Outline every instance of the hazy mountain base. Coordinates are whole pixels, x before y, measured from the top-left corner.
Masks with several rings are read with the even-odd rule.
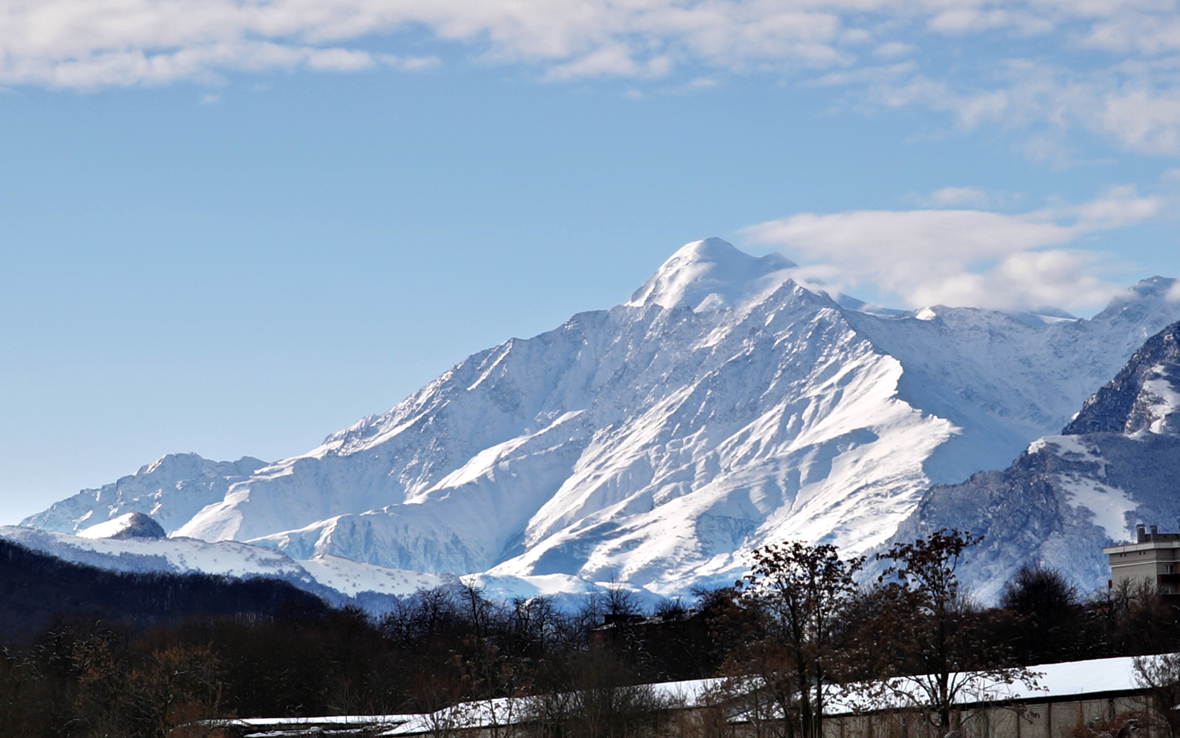
[[[0,526],[0,542],[54,558],[64,564],[85,566],[128,575],[182,575],[198,574],[245,579],[264,578],[283,582],[335,606],[356,606],[375,614],[384,613],[400,597],[424,589],[461,586],[457,577],[390,570],[329,556],[299,562],[273,550],[232,541],[208,542],[185,538],[166,538],[94,539],[26,528]]]
[[[892,556],[891,561],[930,563],[933,550],[940,588],[917,578],[849,589],[838,600],[812,589],[808,607],[787,608],[778,600],[799,597],[799,588],[762,587],[706,593],[693,611],[670,602],[646,618],[624,591],[587,601],[577,613],[560,613],[546,599],[497,603],[471,588],[424,591],[402,599],[378,622],[353,609],[331,610],[278,582],[229,583],[209,576],[122,576],[57,562],[0,544],[0,591],[17,590],[17,610],[29,604],[20,599],[65,578],[69,586],[40,592],[51,605],[71,597],[104,603],[105,610],[57,623],[30,642],[14,643],[0,636],[0,734],[33,738],[93,735],[162,738],[175,726],[201,719],[413,714],[426,732],[453,732],[473,700],[494,700],[490,730],[508,723],[506,698],[529,695],[529,718],[516,728],[525,736],[664,736],[675,726],[649,723],[669,704],[625,699],[633,684],[717,676],[699,704],[717,707],[707,725],[680,724],[684,738],[716,735],[737,710],[753,722],[801,736],[803,702],[791,680],[815,678],[799,671],[791,642],[823,657],[832,713],[866,708],[863,688],[840,695],[837,683],[910,685],[875,694],[876,707],[913,707],[949,716],[952,696],[930,691],[933,663],[963,668],[954,693],[974,703],[995,688],[1024,681],[1022,665],[1177,649],[1177,612],[1146,591],[1114,592],[1081,604],[1073,591],[1050,571],[1018,577],[1003,610],[981,610],[955,595],[953,562],[965,537],[945,536]],[[771,553],[747,583],[781,570],[774,561],[793,561],[781,575],[808,579],[817,568],[828,570],[829,554],[799,545],[788,560]],[[1075,665],[1048,671],[1048,694],[1076,694],[1080,687],[1121,690],[1122,684],[1096,686],[1089,669],[1080,677]],[[269,720],[234,725],[269,734],[285,728]],[[819,622],[819,627],[790,628],[792,617]],[[233,604],[235,591],[256,604],[243,610]],[[332,733],[342,721],[324,721],[323,730]],[[266,595],[285,591],[296,603]],[[126,609],[109,608],[112,594]],[[938,600],[948,607],[922,607]],[[1026,694],[1041,690],[1026,682]]]
[[[123,537],[118,533],[108,538],[83,537],[28,528],[0,526],[0,540],[68,562],[126,574],[207,574],[240,578],[269,578],[285,582],[336,606],[356,606],[377,618],[389,610],[398,599],[426,589],[457,590],[470,583],[491,598],[507,601],[516,598],[547,597],[554,606],[570,612],[581,608],[589,598],[606,596],[617,587],[610,583],[598,585],[565,575],[520,577],[479,574],[464,577],[390,569],[330,555],[320,555],[300,561],[272,549],[234,541],[207,542],[185,537],[159,538]],[[643,605],[653,607],[663,599],[643,590],[632,590],[619,584]],[[88,532],[109,526],[121,518],[94,526]],[[128,513],[123,517],[133,519],[141,513]]]

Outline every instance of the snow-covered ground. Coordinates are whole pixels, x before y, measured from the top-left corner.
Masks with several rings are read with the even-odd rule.
[[[326,729],[350,726],[385,727],[380,736],[407,736],[428,733],[443,725],[452,730],[469,730],[527,722],[531,713],[528,698],[502,699],[463,703],[432,714],[273,719],[246,719],[226,721],[228,725],[259,730],[251,735],[261,738],[269,731],[320,726]],[[1138,689],[1130,656],[1044,665],[1031,668],[1035,680],[1030,684],[1019,681],[1010,685],[994,679],[972,679],[978,688],[962,693],[959,704],[986,701],[1057,699]],[[683,708],[706,705],[723,681],[718,679],[649,684],[655,694]],[[865,693],[857,684],[845,696],[837,691],[828,703],[828,715],[861,711],[862,704],[853,700],[849,695]],[[886,698],[872,709],[890,709],[909,705],[897,699]]]

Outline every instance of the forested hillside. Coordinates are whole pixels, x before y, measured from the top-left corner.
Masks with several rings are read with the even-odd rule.
[[[278,580],[261,578],[242,580],[210,575],[136,574],[119,573],[63,561],[0,539],[0,634],[8,641],[20,641],[36,635],[54,623],[73,620],[101,621],[140,629],[196,615],[217,616],[268,616],[287,611],[322,611],[327,608],[320,599]]]

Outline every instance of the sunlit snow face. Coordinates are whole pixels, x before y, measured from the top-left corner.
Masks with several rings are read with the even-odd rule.
[[[583,592],[616,578],[658,594],[675,594],[694,584],[730,581],[747,566],[746,552],[763,543],[793,538],[833,542],[849,553],[864,553],[890,537],[932,483],[955,483],[980,470],[1002,468],[1037,436],[1058,431],[1088,395],[1115,373],[1146,335],[1180,316],[1168,280],[1146,280],[1092,320],[1024,322],[994,311],[940,307],[909,313],[874,315],[793,283],[768,292],[763,282],[793,268],[777,258],[753,258],[716,239],[689,244],[672,256],[638,292],[632,304],[577,315],[552,331],[473,354],[387,413],[360,421],[307,453],[268,465],[252,460],[220,465],[189,454],[166,458],[99,490],[83,491],[33,521],[71,531],[91,519],[148,505],[180,536],[243,540],[253,546],[184,548],[186,559],[217,567],[236,566],[244,551],[280,550],[266,566],[286,566],[287,556],[310,561],[302,570],[347,592],[376,577],[392,587],[415,579],[366,566],[466,574],[503,590]],[[1105,487],[1079,483],[1066,490],[1067,502],[1114,526],[1127,501]],[[695,295],[722,296],[727,301],[704,310]]]
[[[777,254],[756,258],[742,252],[720,239],[711,238],[685,245],[666,261],[654,275],[633,295],[629,305],[658,305],[665,308],[686,306],[699,313],[733,306],[748,301],[755,301],[772,293],[791,277],[795,264]]]

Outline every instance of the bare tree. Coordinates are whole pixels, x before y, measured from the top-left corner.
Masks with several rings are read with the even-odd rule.
[[[676,703],[673,698],[663,695],[652,684],[632,684],[633,673],[630,667],[609,651],[597,649],[581,654],[574,665],[571,689],[536,695],[527,699],[527,719],[535,734],[543,738],[650,738],[661,734]]]
[[[966,550],[983,539],[964,532],[944,529],[911,543],[896,543],[877,558],[892,563],[878,579],[883,588],[881,603],[882,638],[893,648],[893,669],[910,672],[884,681],[885,688],[912,705],[929,710],[937,719],[937,725],[944,733],[959,727],[953,706],[970,696],[970,701],[981,702],[994,698],[996,687],[1019,682],[1036,689],[1038,675],[1021,666],[1014,666],[1005,650],[988,642],[986,629],[982,627],[984,615],[961,590],[956,571]]]
[[[1173,653],[1160,655],[1136,657],[1133,661],[1133,667],[1137,683],[1149,691],[1157,713],[1162,717],[1171,737],[1180,736],[1180,712],[1175,707],[1180,704],[1180,654]]]
[[[801,738],[821,738],[824,708],[833,684],[842,682],[848,653],[835,649],[835,633],[855,590],[853,575],[863,566],[864,558],[841,559],[835,547],[827,544],[813,545],[796,541],[777,545],[769,545],[756,550],[752,569],[738,584],[742,598],[761,607],[766,616],[767,630],[764,654],[777,654],[777,668],[768,670],[766,686],[779,695],[783,711],[789,718],[788,727],[797,722]]]

